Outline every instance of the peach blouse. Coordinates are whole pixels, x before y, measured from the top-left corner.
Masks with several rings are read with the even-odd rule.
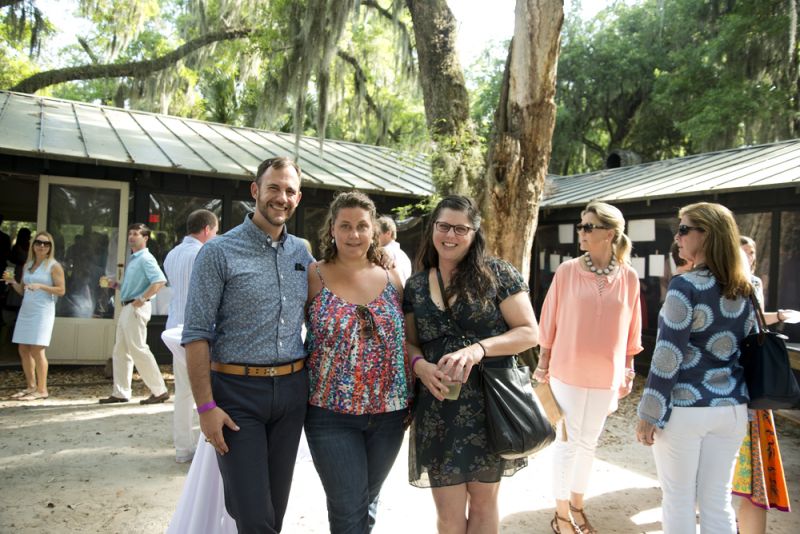
[[[540,319],[540,347],[551,350],[550,375],[567,384],[586,388],[617,389],[623,381],[626,356],[638,354],[642,349],[641,335],[640,287],[637,272],[627,264],[621,264],[608,276],[599,276],[581,268],[582,257],[564,263],[558,267],[544,302]]]

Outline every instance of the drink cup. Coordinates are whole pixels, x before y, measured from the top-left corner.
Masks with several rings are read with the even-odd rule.
[[[14,279],[14,275],[15,271],[14,267],[8,267],[3,271],[2,278],[5,281],[10,281]]]
[[[109,278],[106,276],[101,276],[99,280],[99,286],[102,288],[108,288],[110,284],[109,283]]]
[[[445,380],[444,383],[448,388],[448,392],[443,396],[447,400],[457,400],[460,394],[462,384],[461,380],[463,376],[463,371],[460,371],[456,377],[452,377],[454,381]]]

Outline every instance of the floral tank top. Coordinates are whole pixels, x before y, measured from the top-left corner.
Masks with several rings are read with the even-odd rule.
[[[367,305],[356,305],[343,300],[327,288],[317,267],[323,288],[310,302],[307,314],[307,362],[310,383],[309,404],[340,413],[358,415],[391,412],[407,408],[409,400],[409,372],[405,350],[404,319],[400,295],[388,278],[386,286],[379,296]]]

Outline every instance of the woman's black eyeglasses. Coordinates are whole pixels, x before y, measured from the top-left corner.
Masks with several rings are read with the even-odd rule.
[[[34,240],[34,245],[42,246],[44,247],[48,247],[48,249],[51,245],[51,241]]]
[[[581,224],[579,223],[575,225],[575,227],[577,232],[583,231],[587,233],[591,233],[594,229],[598,229],[605,230],[609,229],[608,227],[595,225],[592,223]]]
[[[436,221],[434,224],[437,231],[447,234],[452,228],[456,236],[465,236],[474,228],[464,225],[452,225],[448,223],[440,221]]]
[[[359,304],[356,309],[356,314],[361,324],[361,337],[365,339],[373,336],[375,330],[374,319],[368,307]]]
[[[700,232],[705,232],[704,228],[694,226],[690,226],[681,224],[682,225],[679,225],[677,233],[681,236],[685,236],[688,235],[691,230],[696,230]]]

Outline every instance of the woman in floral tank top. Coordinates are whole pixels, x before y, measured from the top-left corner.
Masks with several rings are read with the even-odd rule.
[[[393,464],[402,444],[404,429],[403,422],[408,409],[410,376],[407,364],[402,306],[402,283],[396,269],[386,270],[382,264],[383,253],[377,242],[375,205],[367,196],[354,191],[338,194],[332,203],[320,236],[322,261],[309,265],[308,328],[307,347],[310,388],[305,430],[314,463],[326,493],[330,529],[332,533],[369,532],[374,526],[380,489]]]

